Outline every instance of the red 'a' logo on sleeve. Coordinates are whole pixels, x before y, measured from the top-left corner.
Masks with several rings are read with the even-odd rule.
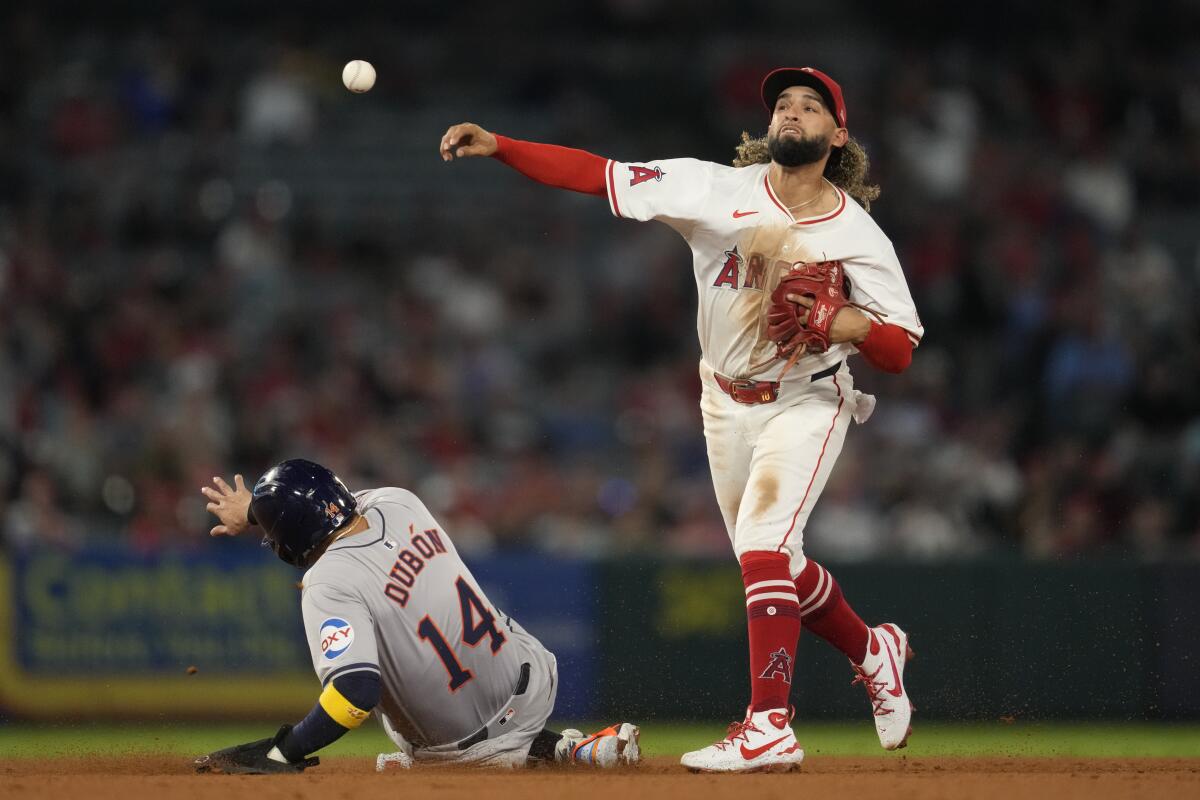
[[[665,174],[658,166],[651,168],[633,165],[628,165],[631,174],[629,186],[632,187],[652,179],[660,182]]]

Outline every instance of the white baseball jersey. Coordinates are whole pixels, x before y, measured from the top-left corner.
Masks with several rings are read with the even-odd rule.
[[[534,736],[541,730],[554,707],[557,684],[556,660],[542,645],[491,603],[460,558],[450,538],[414,493],[396,487],[355,493],[359,510],[370,527],[332,544],[303,578],[303,617],[315,671],[323,686],[340,675],[364,671],[380,674],[382,693],[378,708],[394,731],[416,748],[416,757],[471,759],[471,754],[493,756],[502,751],[513,751],[513,765],[522,763]]]
[[[692,159],[673,159],[641,164],[608,161],[606,181],[611,212],[622,218],[663,221],[683,236],[692,250],[698,297],[698,331],[702,354],[702,416],[714,489],[736,554],[771,550],[788,556],[793,577],[804,570],[803,531],[841,450],[851,419],[866,421],[875,399],[856,390],[845,359],[858,350],[848,343],[832,345],[825,353],[803,356],[783,378],[776,403],[741,405],[719,389],[712,375],[778,381],[785,362],[773,357],[775,347],[763,336],[769,291],[778,283],[780,264],[841,260],[852,285],[850,300],[886,315],[883,320],[906,330],[915,346],[924,333],[892,244],[870,216],[838,187],[836,207],[826,213],[796,220],[773,192],[766,164],[735,168]],[[754,257],[756,253],[775,254],[769,261]]]
[[[795,219],[776,197],[769,182],[767,164],[736,168],[693,159],[671,159],[639,164],[607,162],[608,199],[613,215],[642,221],[660,220],[673,228],[690,244],[699,299],[697,324],[703,360],[714,370],[728,377],[752,377],[758,380],[777,380],[784,363],[776,359],[756,370],[750,367],[764,361],[758,330],[763,318],[763,275],[751,269],[745,250],[750,239],[764,232],[776,233],[790,245],[789,261],[841,260],[852,285],[851,300],[886,315],[884,321],[905,329],[916,346],[924,332],[893,246],[871,217],[838,187],[836,209],[815,217]],[[832,345],[825,353],[803,357],[787,375],[786,383],[800,382],[805,376],[822,371],[858,351],[849,343]]]

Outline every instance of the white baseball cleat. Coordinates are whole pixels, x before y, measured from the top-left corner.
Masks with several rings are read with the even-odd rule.
[[[888,751],[904,748],[911,733],[911,719],[914,708],[909,698],[903,682],[905,663],[915,655],[908,644],[908,635],[895,624],[886,623],[869,630],[869,640],[866,655],[861,666],[852,665],[857,676],[852,683],[864,683],[871,704],[877,733],[882,747]]]
[[[682,765],[694,772],[754,772],[758,771],[785,772],[799,768],[805,756],[790,725],[791,714],[787,708],[766,711],[749,712],[744,722],[731,724],[724,739],[702,749],[684,754],[680,761]]]
[[[557,761],[605,768],[637,764],[640,759],[640,727],[629,723],[618,723],[588,736],[575,729],[561,731],[563,738],[556,747],[556,757]]]

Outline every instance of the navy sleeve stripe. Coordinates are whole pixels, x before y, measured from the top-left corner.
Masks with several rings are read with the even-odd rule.
[[[325,686],[336,677],[349,672],[370,671],[379,675],[380,671],[377,664],[365,662],[351,664],[345,665],[329,673],[322,681],[322,686]]]

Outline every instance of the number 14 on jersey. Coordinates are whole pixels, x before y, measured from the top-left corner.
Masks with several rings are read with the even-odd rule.
[[[499,652],[506,641],[505,636],[496,628],[494,613],[483,604],[473,588],[460,576],[455,583],[459,598],[462,621],[462,643],[473,648],[479,644],[485,636],[489,638],[490,650],[493,655]],[[437,654],[449,676],[448,690],[455,692],[474,677],[471,670],[463,667],[446,638],[431,617],[427,615],[420,622],[417,629],[420,638],[429,642]]]

